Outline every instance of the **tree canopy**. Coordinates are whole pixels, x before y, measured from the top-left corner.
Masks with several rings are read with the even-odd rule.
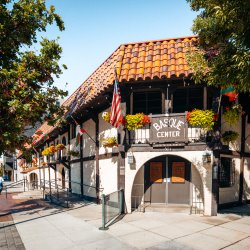
[[[232,85],[236,85],[239,91],[250,92],[250,0],[223,0],[219,1],[215,0],[187,0],[193,11],[200,11],[197,17],[194,21],[192,29],[194,33],[198,35],[199,40],[198,45],[199,50],[191,52],[188,56],[189,63],[194,72],[194,78],[196,82],[206,81],[211,85],[219,87],[226,87]]]
[[[64,31],[64,23],[61,18],[55,11],[54,5],[47,8],[45,0],[1,0],[0,3],[0,154],[7,150],[12,151],[17,148],[21,148],[25,142],[29,142],[29,136],[25,135],[25,130],[29,127],[33,127],[38,121],[42,122],[45,119],[49,119],[51,123],[55,121],[54,117],[63,111],[55,102],[68,94],[64,90],[59,89],[53,85],[54,82],[53,77],[59,77],[66,65],[60,65],[59,61],[61,57],[62,49],[58,43],[58,39],[50,40],[47,38],[40,38],[41,32],[45,33],[48,26],[54,24],[57,26],[60,31]]]

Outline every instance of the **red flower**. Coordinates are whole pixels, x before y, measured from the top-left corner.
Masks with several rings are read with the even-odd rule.
[[[149,124],[150,122],[150,117],[146,115],[144,115],[143,120],[142,119],[143,124]]]
[[[188,112],[186,116],[186,120],[189,121],[190,120],[191,112]]]
[[[217,121],[218,121],[219,116],[220,115],[216,114],[214,115],[214,119],[212,120]]]
[[[126,121],[125,117],[122,117],[121,119],[121,123],[124,127],[126,125]]]
[[[229,111],[227,110],[230,110],[230,108],[231,107],[227,106],[226,105],[225,110]]]

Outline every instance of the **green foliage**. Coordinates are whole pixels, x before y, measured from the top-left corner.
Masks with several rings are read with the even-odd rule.
[[[60,60],[62,49],[56,40],[40,39],[40,51],[33,50],[35,44],[38,43],[39,32],[46,32],[46,26],[56,23],[60,31],[64,30],[64,24],[59,15],[55,13],[55,9],[52,5],[48,10],[44,0],[6,0],[0,2],[0,18],[1,22],[0,29],[0,124],[0,154],[4,151],[13,151],[17,148],[22,149],[24,143],[32,141],[25,132],[28,127],[34,127],[38,121],[42,122],[46,118],[51,125],[57,121],[55,117],[59,117],[64,111],[56,105],[56,100],[66,96],[66,92],[53,86],[53,76],[58,77],[62,72],[64,65],[60,66],[58,62]]]
[[[223,142],[228,145],[230,142],[232,143],[236,141],[239,136],[239,134],[237,132],[233,131],[227,131],[223,133],[222,138]]]
[[[234,106],[227,110],[223,115],[224,120],[230,125],[236,125],[238,122],[240,117],[241,111],[241,106],[239,105],[234,105]]]
[[[142,113],[138,113],[133,115],[129,114],[125,116],[125,126],[129,131],[134,130],[140,128],[141,128],[147,124],[150,123],[150,118],[146,115]]]
[[[32,161],[32,151],[27,149],[25,149],[22,153],[22,159],[23,157],[26,161],[26,163],[31,163]]]
[[[57,150],[56,146],[52,145],[48,147],[43,150],[42,153],[43,156],[53,155]]]
[[[110,112],[103,112],[102,115],[103,120],[104,120],[109,123],[110,121]]]
[[[239,91],[250,91],[250,17],[250,0],[223,0],[219,1],[215,0],[186,0],[194,11],[199,11],[199,13],[193,24],[193,32],[198,35],[199,39],[198,50],[189,51],[188,56],[188,61],[190,66],[194,72],[194,78],[196,82],[206,81],[211,85],[219,87],[230,86],[236,83]]]
[[[4,174],[4,170],[2,162],[0,165],[0,176],[3,176]]]
[[[102,145],[105,147],[110,147],[117,146],[118,144],[116,137],[106,137],[108,138],[104,138],[102,141]]]
[[[69,150],[68,153],[68,155],[75,157],[79,157],[80,156],[80,152],[76,150]]]
[[[200,127],[208,131],[212,130],[215,122],[214,120],[215,118],[215,113],[211,110],[204,110],[194,109],[193,111],[189,112],[188,111],[187,117],[186,117],[189,124],[194,127]]]

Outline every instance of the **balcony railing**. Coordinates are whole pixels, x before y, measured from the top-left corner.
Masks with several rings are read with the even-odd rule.
[[[126,131],[126,143],[130,145],[133,144],[178,144],[182,143],[189,144],[187,143],[206,142],[207,140],[207,134],[202,128],[190,126],[186,121],[186,117],[185,113],[180,113],[182,114],[151,115],[151,124],[139,129],[132,131]]]

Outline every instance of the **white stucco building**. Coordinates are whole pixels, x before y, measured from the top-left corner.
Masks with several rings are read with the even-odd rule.
[[[45,123],[40,128],[44,134],[49,134],[50,138],[45,141],[40,137],[35,146],[38,153],[34,152],[34,157],[38,158],[37,168],[26,170],[27,178],[40,182],[49,181],[58,183],[63,187],[69,188],[69,192],[76,193],[89,200],[99,200],[101,192],[108,194],[124,188],[126,212],[130,212],[136,209],[142,209],[174,206],[187,207],[189,211],[203,213],[207,215],[216,215],[219,207],[246,202],[250,200],[250,142],[249,95],[240,94],[234,102],[229,102],[226,96],[220,96],[220,90],[210,87],[205,84],[195,85],[190,78],[191,72],[185,59],[185,53],[196,37],[179,38],[128,44],[122,45],[101,65],[90,76],[63,104],[69,108],[69,113],[65,115],[68,124],[57,127],[50,127]],[[150,117],[151,123],[146,125],[141,128],[130,131],[121,127],[117,130],[102,118],[102,112],[110,112],[114,79],[114,66],[117,71],[121,92],[123,114],[136,114],[142,112]],[[187,112],[194,109],[219,111],[219,118],[215,125],[213,130],[208,133],[200,127],[190,126],[186,119]],[[234,125],[228,125],[223,116],[227,108],[240,103],[245,111]],[[45,157],[41,155],[43,148],[63,143],[67,149],[56,152],[53,156]],[[221,135],[227,131],[234,131],[238,133],[237,139],[228,145],[222,142]],[[104,147],[102,143],[103,139],[109,137],[117,138],[118,146],[110,147]],[[77,147],[76,142],[79,129],[75,121],[87,132],[82,135]],[[68,155],[69,150],[79,152],[78,156]]]

